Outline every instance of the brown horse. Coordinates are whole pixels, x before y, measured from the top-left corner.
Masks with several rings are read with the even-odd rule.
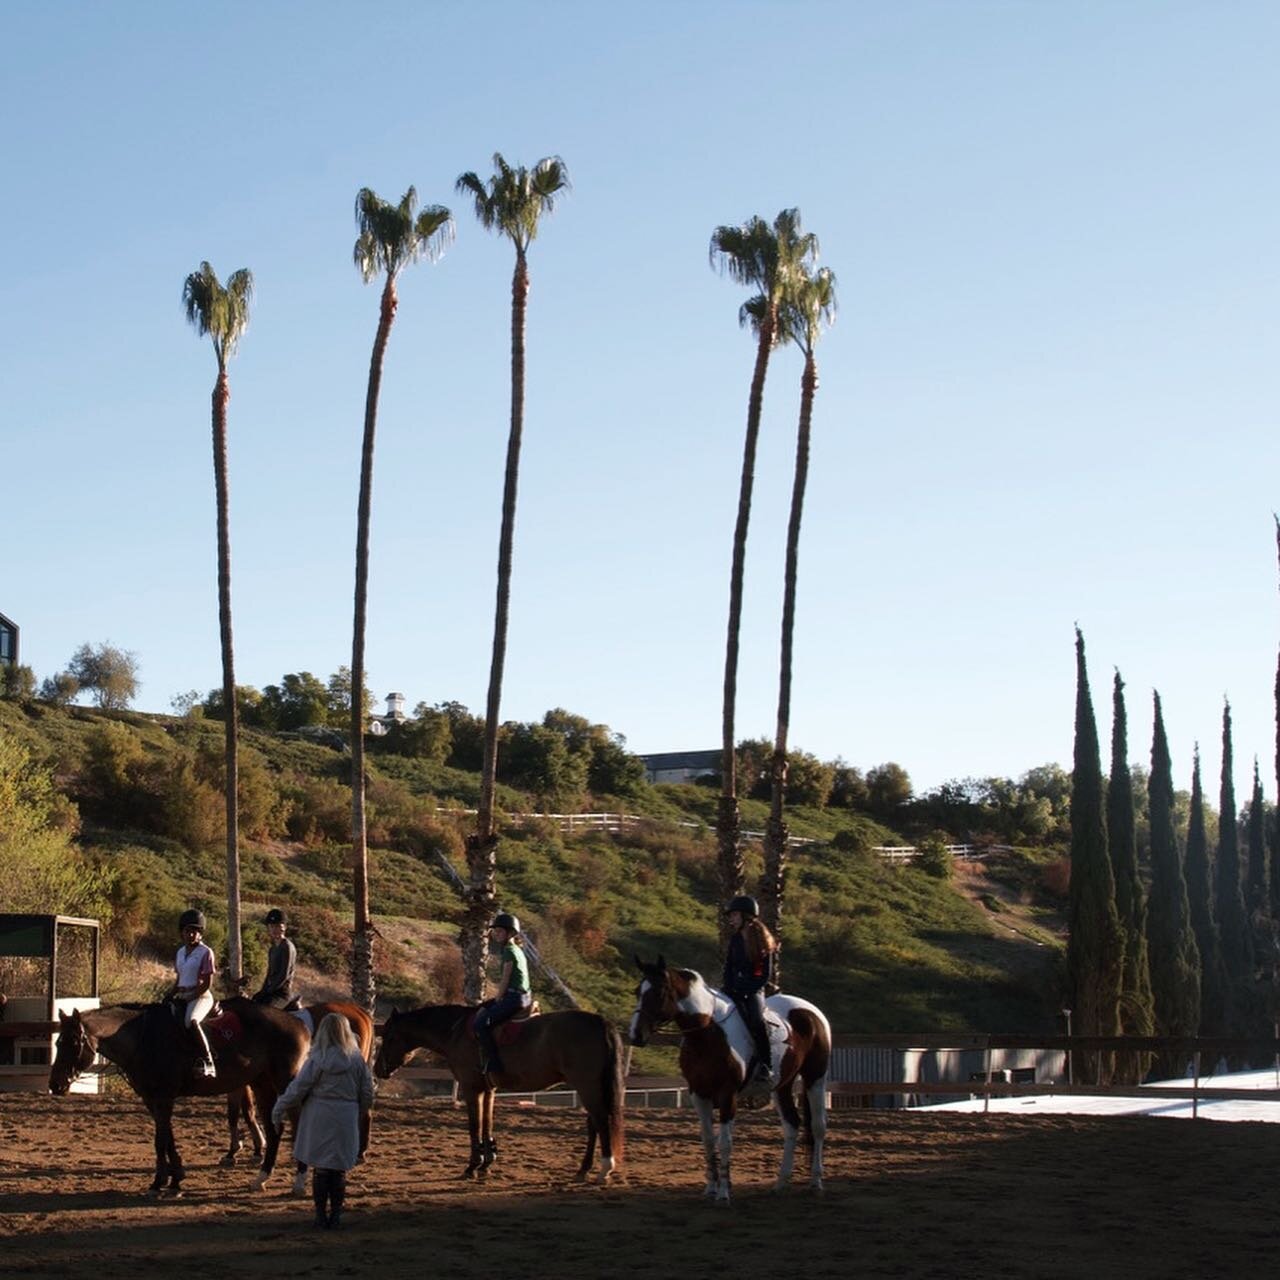
[[[679,1063],[700,1119],[706,1166],[704,1195],[728,1205],[731,1191],[730,1166],[738,1096],[753,1049],[751,1037],[731,998],[709,987],[693,970],[668,968],[662,956],[652,965],[635,958],[643,974],[630,1027],[631,1043],[643,1046],[654,1028],[673,1021],[682,1033]],[[802,1084],[806,1145],[811,1146],[811,1187],[822,1191],[823,1149],[826,1130],[826,1087],[831,1051],[831,1033],[826,1017],[815,1006],[797,997],[778,994],[767,1000],[774,1071],[774,1099],[784,1132],[784,1152],[774,1189],[782,1190],[789,1184],[801,1122],[792,1093],[797,1078]],[[719,1110],[718,1152],[714,1111]]]
[[[204,1027],[218,1067],[215,1079],[194,1075],[191,1036],[170,1004],[127,1004],[60,1016],[61,1026],[49,1080],[50,1092],[62,1096],[99,1053],[118,1066],[151,1114],[155,1127],[156,1169],[150,1192],[179,1195],[185,1172],[173,1135],[172,1114],[177,1097],[237,1094],[250,1089],[258,1107],[268,1115],[277,1097],[296,1073],[306,1053],[308,1038],[304,1025],[294,1017],[238,997],[223,1001],[224,1019],[206,1019]],[[261,1168],[253,1185],[262,1190],[275,1165],[280,1135],[269,1127]]]
[[[325,1015],[332,1012],[346,1018],[357,1041],[362,1056],[371,1066],[374,1041],[374,1023],[362,1007],[350,1001],[323,1001],[295,1010],[291,1008],[284,1011],[301,1021],[310,1037]],[[242,1117],[251,1137],[256,1155],[260,1157],[263,1150],[264,1134],[257,1115],[251,1090],[247,1088],[235,1093],[228,1094],[227,1114],[230,1137],[229,1150],[220,1163],[225,1167],[233,1167],[236,1156],[244,1146],[239,1123]],[[370,1113],[362,1113],[360,1117],[360,1135],[359,1158],[363,1161],[369,1144],[370,1126]],[[297,1161],[292,1194],[299,1197],[305,1195],[305,1178],[307,1167],[304,1162]]]
[[[558,1011],[503,1025],[496,1030],[505,1069],[492,1078],[481,1071],[480,1050],[471,1027],[477,1007],[461,1005],[429,1005],[407,1013],[392,1013],[384,1026],[374,1071],[380,1079],[388,1078],[414,1049],[425,1048],[443,1056],[467,1105],[472,1154],[462,1176],[485,1176],[498,1153],[492,1130],[496,1084],[508,1091],[536,1091],[563,1082],[576,1091],[587,1114],[588,1145],[576,1177],[584,1180],[593,1164],[597,1136],[601,1147],[600,1183],[606,1182],[621,1159],[624,1139],[623,1106],[625,1089],[622,1047],[618,1033],[598,1014],[577,1010]]]

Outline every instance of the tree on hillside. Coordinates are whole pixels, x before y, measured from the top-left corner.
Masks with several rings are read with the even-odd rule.
[[[243,976],[240,910],[240,882],[238,840],[238,726],[235,698],[234,653],[231,608],[231,580],[227,446],[227,407],[230,396],[227,365],[248,325],[254,278],[247,268],[232,273],[224,286],[207,260],[184,281],[182,297],[185,316],[200,336],[210,337],[219,369],[211,397],[212,441],[217,527],[217,587],[224,703],[227,708],[224,725],[224,746],[228,964],[233,985]]]
[[[788,747],[799,542],[809,462],[813,405],[818,385],[816,346],[823,329],[833,322],[836,309],[835,276],[827,267],[811,272],[802,267],[796,271],[786,289],[779,312],[778,330],[781,342],[793,341],[804,354],[793,483],[786,541],[776,728],[770,767],[771,804],[764,842],[764,868],[759,887],[764,921],[780,940],[785,888],[788,833],[784,817],[788,777]],[[768,311],[768,301],[762,293],[746,305],[754,327],[758,329]]]
[[[1174,796],[1171,762],[1159,694],[1154,694],[1154,724],[1148,792],[1151,884],[1147,916],[1147,936],[1156,1029],[1158,1035],[1169,1037],[1198,1035],[1200,1023],[1200,958],[1192,922],[1184,873],[1174,823]],[[1183,1064],[1177,1054],[1165,1056],[1162,1063],[1165,1074],[1177,1074]]]
[[[1254,970],[1251,928],[1244,900],[1233,774],[1232,722],[1229,702],[1224,704],[1222,739],[1222,765],[1219,814],[1219,832],[1214,884],[1215,912],[1226,982],[1225,1031],[1227,1035],[1244,1036],[1249,1035],[1254,993]]]
[[[106,643],[94,647],[85,643],[72,655],[66,674],[77,682],[79,690],[92,693],[96,706],[108,710],[121,710],[127,708],[137,693],[138,681],[138,662],[135,654]]]
[[[1116,911],[1124,938],[1124,962],[1120,993],[1120,1024],[1123,1035],[1148,1036],[1154,1032],[1153,1002],[1146,935],[1146,906],[1139,874],[1132,776],[1127,759],[1127,718],[1123,682],[1118,671],[1114,675],[1111,768],[1106,800],[1107,840],[1115,886]],[[1117,1060],[1117,1074],[1123,1083],[1138,1083],[1144,1073],[1142,1055],[1124,1055]]]
[[[1247,822],[1247,882],[1246,907],[1251,920],[1271,916],[1269,874],[1266,843],[1266,810],[1262,787],[1258,760],[1255,755],[1252,789]]]
[[[365,682],[364,658],[367,606],[372,479],[378,402],[385,352],[398,304],[396,281],[401,270],[423,257],[435,262],[453,236],[453,218],[448,208],[433,204],[418,211],[415,187],[410,186],[398,204],[390,204],[365,187],[356,196],[355,215],[359,231],[352,256],[365,284],[385,275],[367,385],[358,501],[351,688],[363,690]],[[351,698],[352,805],[352,858],[354,878],[353,998],[372,1012],[374,1002],[373,939],[369,906],[364,753],[365,709],[362,699]]]
[[[1103,808],[1103,786],[1098,738],[1087,675],[1084,639],[1076,628],[1077,686],[1071,813],[1071,866],[1069,911],[1068,972],[1076,1028],[1081,1035],[1112,1036],[1119,1032],[1119,1002],[1124,959],[1124,940],[1116,910],[1115,883],[1108,854]],[[1110,1069],[1105,1055],[1085,1055],[1085,1073],[1106,1084]]]
[[[568,171],[559,156],[544,157],[531,168],[509,166],[500,152],[493,155],[494,173],[486,183],[472,171],[458,177],[456,191],[472,198],[474,211],[482,226],[511,240],[516,254],[511,289],[511,376],[510,417],[500,531],[494,627],[485,720],[484,749],[476,831],[468,840],[468,893],[462,936],[465,999],[476,1002],[483,995],[485,939],[495,906],[497,832],[494,817],[501,696],[507,639],[515,519],[524,412],[526,311],[530,284],[527,255],[543,214],[550,214],[570,185]]]
[[[1200,959],[1200,1035],[1224,1034],[1226,983],[1218,930],[1214,912],[1213,876],[1207,835],[1198,743],[1194,757],[1185,864],[1186,886],[1191,920]]]
[[[710,261],[735,282],[757,290],[765,302],[756,325],[757,349],[749,396],[738,506],[733,540],[723,693],[721,792],[717,822],[718,866],[722,900],[742,892],[744,874],[736,783],[735,734],[737,673],[745,558],[762,403],[769,357],[778,340],[779,308],[787,288],[798,268],[811,266],[819,249],[815,235],[803,233],[798,209],[781,210],[771,225],[758,216],[739,226],[718,226],[712,234],[709,251]],[[753,320],[744,306],[739,313],[740,322],[750,326]],[[721,918],[721,942],[725,941],[727,926]]]

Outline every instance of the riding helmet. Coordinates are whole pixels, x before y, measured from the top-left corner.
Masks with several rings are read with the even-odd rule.
[[[263,923],[267,925],[288,925],[288,920],[284,911],[278,908],[271,908],[264,918]]]
[[[192,909],[184,912],[181,916],[178,923],[180,931],[190,927],[194,927],[203,933],[206,929],[206,922],[204,914],[200,911]]]
[[[756,898],[746,895],[739,895],[731,900],[725,909],[726,913],[738,912],[748,917],[757,917],[759,913],[759,908]]]
[[[514,915],[508,912],[500,912],[493,918],[492,927],[504,929],[511,933],[517,933],[521,932],[519,919]]]

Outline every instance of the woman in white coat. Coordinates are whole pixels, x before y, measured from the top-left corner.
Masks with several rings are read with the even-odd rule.
[[[313,1038],[310,1053],[294,1080],[275,1102],[271,1121],[280,1129],[288,1111],[301,1107],[293,1145],[294,1157],[313,1168],[313,1194],[317,1226],[339,1227],[345,1192],[346,1172],[359,1161],[359,1117],[372,1107],[373,1081],[346,1018],[332,1012],[323,1018]]]

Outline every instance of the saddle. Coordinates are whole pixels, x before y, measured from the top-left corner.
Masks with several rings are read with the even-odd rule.
[[[523,1010],[492,1029],[495,1045],[500,1048],[511,1044],[519,1038],[528,1022],[541,1014],[540,1006],[535,998],[527,1010]],[[469,1017],[467,1025],[468,1035],[477,1040],[475,1025],[479,1010],[475,1010]]]
[[[224,1007],[220,1001],[215,1000],[209,1014],[202,1020],[201,1025],[212,1050],[216,1054],[219,1048],[229,1046],[239,1041],[243,1033],[243,1025],[237,1013]],[[165,1004],[173,1018],[181,1025],[184,1016],[185,1002],[171,998]]]

